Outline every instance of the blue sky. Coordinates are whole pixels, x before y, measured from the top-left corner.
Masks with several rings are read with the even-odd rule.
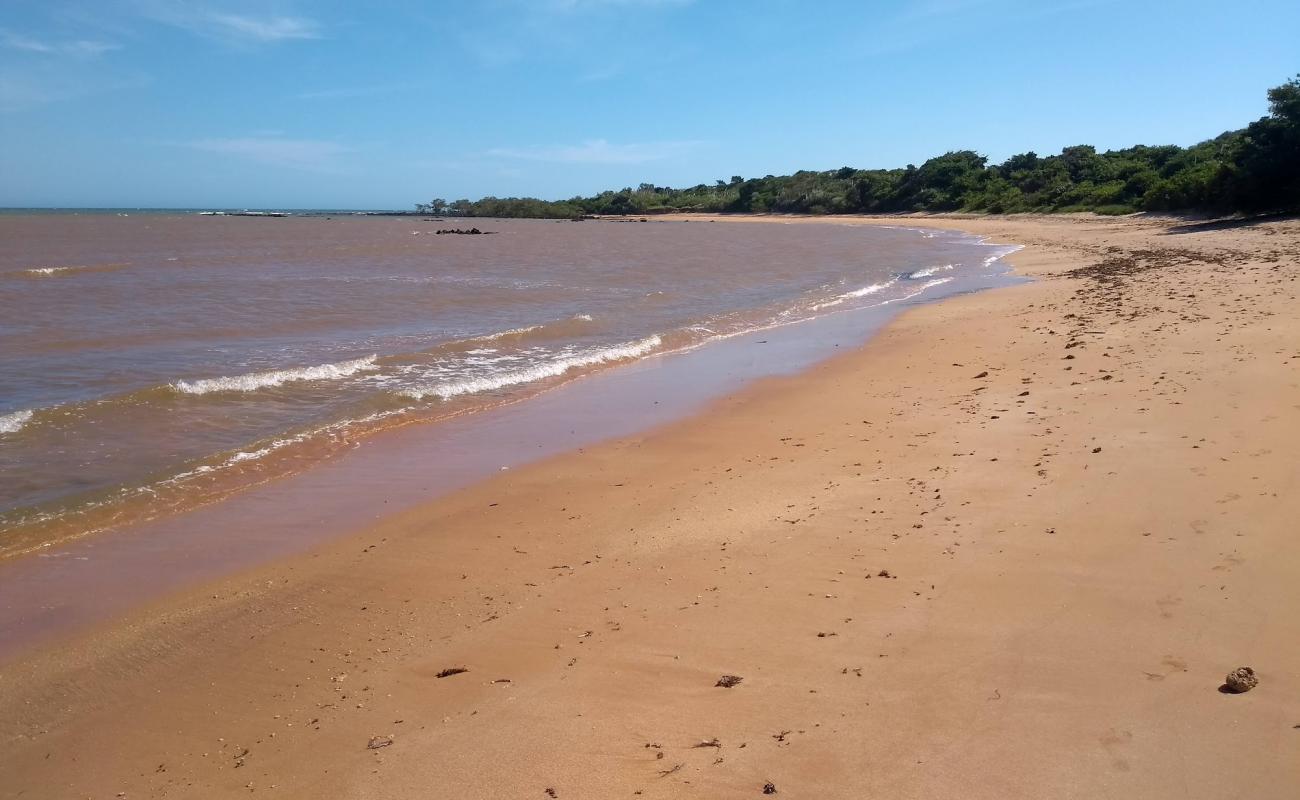
[[[0,206],[324,207],[405,208],[436,196],[531,195],[554,198],[647,182],[671,186],[808,169],[903,166],[952,149],[972,148],[998,160],[1018,151],[1056,152],[1065,145],[1191,144],[1264,115],[1266,89],[1300,72],[1300,3],[1290,0],[1127,2],[1120,0],[918,0],[797,2],[776,0],[503,0],[334,2],[298,0],[0,0]]]

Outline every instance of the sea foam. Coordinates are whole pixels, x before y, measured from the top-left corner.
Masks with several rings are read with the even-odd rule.
[[[364,358],[343,362],[301,368],[267,371],[227,377],[189,381],[178,381],[171,384],[172,388],[181,393],[199,395],[217,392],[249,392],[264,388],[279,386],[286,383],[300,381],[334,380],[348,377],[357,373],[376,369],[376,354]]]
[[[875,294],[892,286],[899,280],[897,276],[888,281],[881,283],[873,284],[841,294],[828,301],[813,305],[810,310],[815,311],[840,305],[848,300],[855,299]]]
[[[917,279],[931,277],[940,272],[954,269],[955,265],[950,263],[944,265],[932,266],[914,271],[908,275],[908,279]]]
[[[560,376],[574,369],[640,357],[648,354],[660,346],[662,341],[658,334],[638,341],[565,357],[524,368],[468,379],[427,384],[406,389],[401,394],[418,399],[437,397],[445,400],[461,395],[493,390]]]
[[[33,415],[33,410],[21,410],[16,412],[0,415],[0,434],[9,434],[18,432],[30,419]]]

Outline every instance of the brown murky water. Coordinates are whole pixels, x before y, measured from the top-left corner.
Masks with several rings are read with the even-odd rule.
[[[411,422],[443,420],[522,398],[590,372],[767,328],[923,296],[949,283],[991,273],[1008,249],[960,234],[844,225],[734,225],[676,221],[627,222],[473,221],[487,236],[435,235],[437,228],[467,227],[466,222],[359,216],[260,218],[164,214],[0,214],[0,556],[63,537],[196,506],[326,459],[371,431]]]

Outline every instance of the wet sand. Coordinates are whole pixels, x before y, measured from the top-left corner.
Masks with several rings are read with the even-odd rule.
[[[1157,219],[913,218],[904,224],[951,226],[1028,246],[1010,261],[1036,282],[911,309],[863,347],[796,376],[767,379],[684,421],[507,472],[313,551],[176,596],[0,667],[0,796],[9,797],[406,797],[753,797],[770,785],[783,797],[1293,797],[1300,787],[1300,556],[1294,543],[1300,442],[1300,221],[1224,228],[1181,226]],[[1260,672],[1260,686],[1244,696],[1219,692],[1224,673],[1245,664]]]
[[[221,500],[177,514],[154,508],[155,520],[120,524],[107,531],[66,526],[77,538],[61,542],[28,539],[29,552],[11,555],[24,544],[23,531],[5,530],[0,555],[0,664],[22,652],[177,591],[305,551],[499,473],[598,442],[638,434],[689,415],[763,377],[797,373],[844,350],[858,347],[890,320],[911,306],[965,293],[1024,282],[999,264],[903,299],[874,307],[853,309],[718,340],[701,347],[655,355],[577,377],[533,394],[497,397],[497,406],[432,423],[408,424],[345,441],[341,454],[319,463],[300,465],[298,474],[266,481]]]

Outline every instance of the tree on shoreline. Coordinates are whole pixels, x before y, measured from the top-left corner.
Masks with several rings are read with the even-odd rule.
[[[1059,155],[1041,156],[1033,152],[1013,155],[1001,164],[989,165],[985,156],[971,150],[953,151],[902,169],[799,171],[792,175],[745,179],[738,176],[681,190],[650,184],[561,201],[492,197],[448,203],[440,199],[416,207],[422,213],[491,217],[569,218],[590,214],[642,215],[683,211],[710,212],[764,212],[820,214],[961,211],[996,213],[1092,211],[1103,214],[1122,214],[1140,211],[1173,211],[1248,212],[1300,210],[1300,75],[1268,91],[1270,114],[1241,129],[1189,147],[1143,145],[1100,153],[1090,145],[1066,146]]]

